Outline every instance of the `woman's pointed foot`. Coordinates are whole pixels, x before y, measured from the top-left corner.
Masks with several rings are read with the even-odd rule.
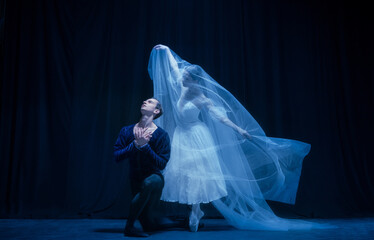
[[[193,212],[191,212],[189,220],[189,227],[191,232],[197,232],[200,225],[202,224],[199,224],[200,219],[204,216],[204,212],[199,209],[199,210],[196,214]]]

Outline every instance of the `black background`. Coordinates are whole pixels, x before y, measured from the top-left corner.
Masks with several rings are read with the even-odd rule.
[[[374,65],[373,16],[369,7],[359,2],[347,3],[340,1],[283,1],[163,0],[159,1],[87,0],[14,0],[6,2],[4,23],[3,60],[1,84],[0,147],[0,217],[25,218],[125,217],[130,199],[127,162],[116,164],[112,158],[113,144],[122,126],[134,123],[140,118],[139,110],[142,100],[152,96],[152,83],[147,73],[148,58],[152,47],[159,43],[167,45],[183,58],[192,63],[201,65],[207,72],[234,95],[253,115],[269,136],[295,139],[311,143],[312,151],[305,159],[295,207],[272,203],[274,210],[284,209],[299,216],[316,217],[341,217],[374,215],[373,167],[373,91]]]

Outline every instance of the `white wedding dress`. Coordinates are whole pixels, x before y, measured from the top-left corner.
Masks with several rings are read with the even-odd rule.
[[[181,120],[174,132],[171,145],[171,157],[163,173],[165,180],[165,184],[161,198],[163,201],[176,202],[187,204],[208,203],[223,197],[227,195],[225,183],[222,177],[222,173],[214,143],[209,130],[203,122],[199,120],[199,115],[200,111],[192,102],[188,102],[181,108],[178,101],[178,113]]]

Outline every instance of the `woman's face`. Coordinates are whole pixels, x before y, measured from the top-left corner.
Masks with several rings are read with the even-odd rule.
[[[193,86],[197,84],[199,82],[195,80],[194,80],[188,72],[185,72],[183,76],[183,78],[182,83],[184,87],[188,87],[188,88]]]

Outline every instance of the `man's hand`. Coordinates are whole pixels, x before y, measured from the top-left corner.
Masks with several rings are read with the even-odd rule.
[[[134,130],[135,140],[135,144],[140,147],[148,143],[152,136],[151,130],[150,132],[148,129],[149,128],[143,128],[135,127]]]

